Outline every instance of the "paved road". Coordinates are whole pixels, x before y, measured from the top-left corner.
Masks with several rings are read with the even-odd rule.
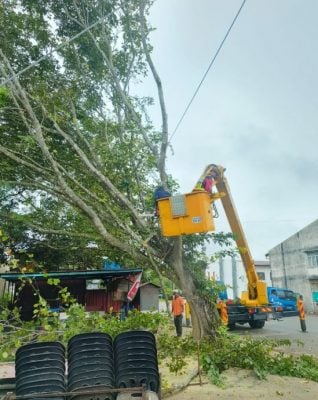
[[[255,336],[272,338],[277,339],[289,339],[292,341],[292,345],[286,348],[286,351],[296,354],[310,354],[318,356],[318,315],[307,315],[306,318],[307,332],[302,332],[300,326],[300,322],[298,317],[289,317],[279,321],[271,320],[266,323],[264,328],[255,330],[251,329],[247,326],[240,326],[239,324],[234,332],[243,335],[247,335],[247,334]]]
[[[293,353],[294,354],[310,354],[318,357],[318,315],[306,315],[307,332],[302,332],[300,326],[300,322],[298,317],[291,317],[280,320],[269,320],[265,325],[263,329],[252,329],[247,325],[236,325],[236,329],[232,332],[242,335],[264,336],[269,338],[278,339],[288,339],[292,341],[291,346],[284,347],[284,351]],[[160,304],[161,310],[165,310],[165,304],[161,299]],[[183,324],[185,327],[185,319]]]

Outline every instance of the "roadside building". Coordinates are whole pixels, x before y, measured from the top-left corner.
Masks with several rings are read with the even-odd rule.
[[[140,310],[140,291],[138,291],[132,300],[128,302],[128,296],[137,279],[142,274],[142,269],[114,269],[106,270],[102,270],[77,271],[65,272],[58,271],[46,273],[27,273],[23,274],[10,272],[0,274],[0,276],[5,282],[5,286],[1,296],[10,295],[12,306],[16,306],[20,308],[20,315],[23,320],[31,320],[33,316],[33,306],[38,300],[38,294],[46,300],[50,309],[57,312],[62,310],[59,295],[59,290],[65,287],[77,302],[85,307],[86,311],[97,311],[105,313],[119,314],[124,307],[134,308]],[[57,285],[51,284],[50,281],[59,280]]]
[[[6,281],[4,279],[0,278],[0,297],[2,298],[4,293],[6,290]],[[0,274],[3,273],[7,272],[9,271],[9,267],[5,265],[1,265],[0,263]]]
[[[304,300],[305,310],[309,312],[318,312],[318,219],[307,226],[270,250],[268,254],[271,270],[272,285],[278,287],[290,289],[303,295]]]
[[[139,301],[140,307],[140,311],[159,311],[159,302],[160,286],[157,285],[153,283],[147,282],[149,283],[144,283],[140,285],[139,292],[136,296],[138,300],[138,295],[140,296]]]
[[[263,260],[265,261],[254,261],[257,274],[260,280],[265,281],[268,287],[272,286],[271,271],[270,264],[268,260]]]

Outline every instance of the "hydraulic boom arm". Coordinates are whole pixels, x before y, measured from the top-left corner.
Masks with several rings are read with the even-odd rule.
[[[260,282],[257,275],[255,265],[250,252],[249,247],[234,204],[226,177],[224,175],[225,168],[224,167],[213,164],[208,165],[194,189],[194,190],[198,190],[204,180],[208,177],[214,179],[215,185],[220,196],[224,210],[240,254],[245,269],[248,282],[248,298],[251,300],[260,300],[259,297],[258,289]],[[261,299],[260,303],[266,303],[265,299]]]

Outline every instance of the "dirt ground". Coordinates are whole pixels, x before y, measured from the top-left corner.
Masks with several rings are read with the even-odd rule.
[[[162,398],[172,400],[232,400],[236,399],[253,400],[257,399],[264,400],[286,399],[291,400],[312,400],[318,397],[318,383],[302,379],[297,378],[273,376],[268,376],[266,380],[259,380],[252,371],[237,369],[231,369],[224,372],[225,382],[224,389],[208,383],[207,377],[202,377],[202,386],[198,385],[200,379],[196,378],[183,390],[179,391],[197,372],[197,366],[195,362],[190,362],[185,373],[177,376],[169,372],[167,367],[163,366],[160,367],[162,382]],[[14,363],[7,363],[0,365],[0,370],[2,377],[8,377],[13,375],[14,371]]]
[[[176,376],[170,373],[168,369],[163,365],[159,366],[162,378],[162,398],[172,400],[231,400],[235,399],[254,400],[258,398],[261,400],[284,399],[293,400],[309,400],[318,399],[318,383],[300,378],[273,376],[269,376],[264,380],[259,380],[252,371],[237,369],[232,369],[225,371],[222,375],[225,379],[225,383],[224,388],[220,388],[214,385],[208,383],[207,377],[203,377],[202,380],[205,384],[201,385],[192,385],[199,382],[197,378],[191,381],[190,385],[185,389],[176,393],[179,389],[189,383],[191,376],[196,375],[197,369],[197,363],[190,361],[188,367],[183,375]],[[306,335],[299,333],[299,337],[297,336],[299,320],[291,320],[279,325],[272,323],[268,324],[270,329],[260,333],[273,338],[282,338],[286,337],[295,342],[289,347],[285,347],[281,350],[298,355],[303,353],[317,355],[317,316],[311,316],[308,323],[309,331]],[[304,341],[304,347],[299,346],[298,340]],[[290,326],[293,322],[296,326]],[[245,333],[240,331],[241,335]],[[297,332],[292,334],[288,332]]]
[[[172,400],[232,400],[236,399],[253,400],[257,399],[266,400],[284,399],[293,400],[312,400],[318,397],[318,383],[300,378],[284,377],[269,375],[264,381],[257,378],[253,371],[237,369],[232,369],[225,371],[222,375],[225,379],[225,383],[223,389],[208,383],[208,378],[204,376],[200,380],[204,383],[200,386],[198,377],[190,379],[197,374],[197,363],[193,360],[189,361],[186,370],[182,375],[176,375],[170,372],[164,365],[160,366],[162,389],[162,398]],[[186,385],[189,385],[183,390],[179,390]]]
[[[318,397],[318,383],[302,379],[297,378],[273,376],[268,376],[266,380],[261,380],[257,379],[252,371],[236,369],[231,369],[224,372],[225,384],[225,388],[219,388],[212,384],[194,385],[190,384],[185,390],[174,395],[165,395],[164,398],[169,398],[169,400],[212,400],[210,399],[227,400],[240,399],[249,400],[262,399],[267,400],[278,399],[299,400],[312,400]],[[207,379],[203,379],[203,382],[207,382]],[[192,382],[199,382],[197,379]]]

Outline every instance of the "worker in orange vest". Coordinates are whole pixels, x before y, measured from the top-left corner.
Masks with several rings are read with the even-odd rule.
[[[301,295],[299,295],[299,297],[297,301],[297,306],[299,314],[300,323],[301,327],[301,330],[304,332],[306,332],[306,327],[305,314],[303,302],[303,296]]]
[[[186,299],[184,303],[185,310],[186,326],[189,327],[190,327],[191,323],[191,315],[190,306]]]
[[[225,301],[224,300],[220,300],[219,303],[220,314],[221,320],[223,325],[226,326],[228,325],[228,318],[227,305]]]
[[[172,301],[172,313],[174,318],[174,322],[177,336],[180,337],[182,336],[182,326],[183,318],[184,306],[184,302],[182,298],[179,293],[180,292],[175,291],[174,294]]]

